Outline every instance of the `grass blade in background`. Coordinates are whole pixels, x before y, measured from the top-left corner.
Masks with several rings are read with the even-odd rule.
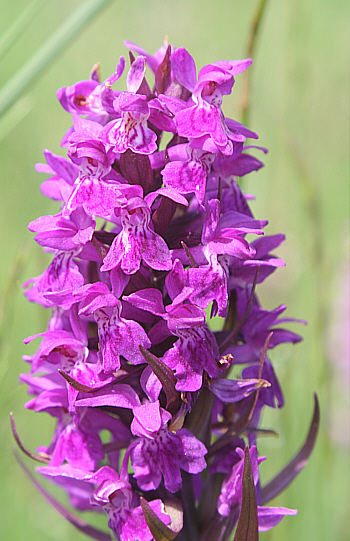
[[[255,53],[257,37],[261,24],[265,9],[267,4],[267,0],[259,0],[259,3],[253,17],[246,54],[246,58],[253,58]],[[250,102],[251,86],[252,71],[250,67],[243,75],[243,83],[241,99],[241,119],[243,124],[247,126],[249,125]]]
[[[10,345],[8,339],[12,323],[14,311],[13,297],[18,283],[28,260],[28,254],[27,243],[24,243],[18,252],[10,268],[8,276],[5,282],[4,287],[1,292],[0,307],[0,380],[0,385],[1,385],[9,365],[8,353]]]
[[[38,50],[17,72],[0,91],[0,118],[18,100],[28,87],[38,76],[53,60],[74,38],[111,0],[86,0],[50,37]]]
[[[25,10],[23,10],[14,22],[0,38],[0,59],[4,56],[10,47],[14,44],[17,39],[21,34],[29,25],[32,20],[43,5],[47,0],[33,0],[27,7]]]

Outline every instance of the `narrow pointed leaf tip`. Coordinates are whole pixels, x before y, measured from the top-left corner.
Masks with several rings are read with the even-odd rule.
[[[42,456],[34,453],[32,453],[25,448],[22,443],[18,435],[14,420],[14,417],[12,412],[10,412],[10,417],[12,433],[16,443],[23,453],[35,460],[42,463],[46,463],[46,465],[49,461],[49,457]]]
[[[258,541],[259,537],[258,530],[258,524],[257,501],[255,488],[248,446],[245,448],[245,452],[242,482],[242,501],[241,510],[237,527],[236,532],[234,537],[234,541]]]
[[[142,509],[148,526],[152,534],[155,541],[172,541],[177,535],[179,531],[174,531],[167,527],[159,518],[156,514],[151,508],[148,503],[145,499],[141,497],[140,500]],[[182,528],[182,523],[180,528]]]
[[[182,248],[183,248],[185,252],[189,262],[192,268],[199,268],[199,266],[195,260],[188,247],[185,243],[184,241],[181,241]]]
[[[76,390],[80,392],[82,392],[91,393],[96,391],[96,389],[89,387],[78,382],[68,374],[66,373],[62,370],[58,369],[59,374]]]
[[[167,366],[159,359],[148,351],[143,346],[139,345],[139,349],[150,367],[154,373],[158,378],[162,384],[165,393],[167,398],[167,409],[173,413],[179,410],[181,404],[181,400],[180,393],[175,390],[176,379],[171,369]]]
[[[306,465],[316,442],[320,420],[320,409],[317,395],[315,392],[314,399],[315,403],[313,416],[308,434],[305,443],[297,454],[283,470],[262,489],[261,494],[261,504],[265,504],[283,491],[293,480]]]

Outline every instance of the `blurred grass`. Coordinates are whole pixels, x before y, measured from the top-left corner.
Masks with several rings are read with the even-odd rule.
[[[42,45],[13,76],[3,87],[0,91],[0,116],[2,116],[25,92],[30,84],[39,78],[41,74],[55,59],[64,48],[73,41],[74,37],[78,34],[88,25],[89,21],[95,17],[101,9],[108,4],[111,0],[86,0],[79,5],[78,9],[69,16],[63,22],[49,37]],[[8,46],[13,42],[19,33],[19,29],[25,29],[27,21],[29,23],[31,18],[28,14],[23,23],[21,18],[17,19],[18,24],[14,23],[13,29],[6,41]]]
[[[346,328],[341,318],[347,313],[347,272],[349,233],[349,213],[348,159],[349,135],[348,4],[343,0],[291,0],[287,2],[269,0],[258,37],[252,76],[250,127],[260,134],[260,144],[269,148],[265,168],[245,180],[245,189],[258,197],[252,207],[257,217],[269,219],[268,233],[285,232],[288,240],[277,252],[288,263],[257,289],[263,304],[268,310],[284,302],[288,307],[288,316],[308,319],[309,327],[294,330],[303,334],[305,341],[296,347],[288,345],[278,348],[271,354],[286,397],[285,409],[266,412],[264,425],[279,430],[279,439],[261,439],[259,451],[268,457],[261,469],[263,479],[269,480],[298,450],[306,434],[312,412],[312,394],[317,391],[320,398],[322,422],[318,443],[307,467],[275,504],[299,509],[298,517],[287,517],[272,531],[261,535],[262,541],[328,540],[343,541],[348,539],[349,477],[349,436]],[[47,314],[38,307],[27,303],[21,294],[21,282],[42,272],[48,260],[26,229],[27,223],[40,215],[57,212],[57,205],[40,195],[41,175],[34,173],[34,164],[42,159],[43,147],[60,154],[59,140],[70,125],[70,118],[60,107],[55,96],[56,89],[87,77],[93,64],[100,60],[103,79],[113,72],[121,54],[127,54],[122,45],[124,39],[135,41],[151,52],[158,49],[167,33],[170,43],[188,48],[199,67],[214,60],[243,58],[247,46],[249,26],[258,1],[200,0],[171,2],[166,0],[124,2],[113,0],[42,74],[0,121],[0,155],[2,196],[0,200],[1,248],[1,316],[3,321],[0,369],[0,473],[1,539],[22,539],[33,541],[86,539],[52,510],[26,479],[14,460],[8,413],[13,410],[22,442],[31,449],[50,442],[52,419],[23,410],[27,392],[18,383],[18,373],[28,370],[20,356],[35,352],[36,344],[23,347],[22,338],[44,330]],[[0,61],[0,84],[4,85],[83,2],[47,1]],[[26,7],[24,0],[0,0],[0,36],[4,34]],[[227,116],[238,118],[243,79],[238,76],[233,96],[225,99],[223,108]]]

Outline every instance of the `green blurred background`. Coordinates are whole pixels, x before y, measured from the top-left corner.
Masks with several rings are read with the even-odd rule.
[[[285,232],[288,240],[277,252],[288,263],[257,289],[265,308],[271,309],[284,302],[288,307],[287,316],[307,319],[310,325],[301,328],[294,323],[290,328],[303,334],[304,342],[297,346],[280,346],[271,355],[284,390],[286,403],[284,410],[271,410],[265,416],[263,425],[279,431],[279,439],[269,438],[261,440],[259,452],[268,456],[261,468],[262,479],[267,481],[293,457],[305,438],[312,413],[314,392],[319,393],[322,419],[317,445],[307,467],[274,504],[300,509],[297,517],[287,517],[273,531],[261,534],[261,541],[329,540],[344,541],[349,538],[349,365],[348,361],[349,235],[349,99],[349,9],[346,0],[268,0],[257,39],[254,57],[249,127],[260,133],[260,144],[269,148],[265,168],[244,181],[244,189],[258,196],[252,207],[257,217],[269,220],[268,233]],[[12,453],[14,445],[10,432],[9,411],[13,411],[22,440],[33,451],[38,444],[49,444],[53,424],[50,419],[22,409],[27,397],[24,386],[18,386],[18,373],[28,371],[20,356],[33,353],[38,344],[23,346],[22,339],[44,329],[48,314],[27,302],[21,294],[21,282],[44,271],[47,260],[26,229],[28,222],[43,214],[57,213],[57,205],[41,195],[39,186],[44,177],[34,172],[34,164],[43,160],[43,147],[60,153],[59,141],[70,124],[70,116],[60,108],[55,95],[56,89],[86,78],[93,64],[100,60],[103,80],[113,72],[120,56],[128,54],[121,42],[126,39],[132,40],[152,52],[160,47],[166,34],[175,46],[185,46],[196,59],[197,68],[216,60],[243,58],[246,52],[252,20],[258,0],[147,0],[112,0],[89,22],[21,95],[0,120],[1,243],[0,374],[0,538],[5,540],[66,541],[87,539],[51,509],[19,468]],[[35,15],[26,21],[20,35],[0,60],[0,86],[4,85],[78,8],[95,2],[0,0],[0,37],[30,7]],[[238,76],[233,95],[225,99],[223,109],[227,116],[240,119],[242,76]]]

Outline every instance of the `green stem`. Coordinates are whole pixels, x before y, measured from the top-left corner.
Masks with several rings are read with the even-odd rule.
[[[260,0],[252,20],[250,33],[248,45],[246,53],[246,58],[253,58],[255,53],[257,37],[261,24],[265,8],[267,4],[267,0]],[[248,125],[249,121],[250,105],[251,82],[252,72],[251,68],[243,73],[243,83],[241,99],[241,117],[243,125]]]

